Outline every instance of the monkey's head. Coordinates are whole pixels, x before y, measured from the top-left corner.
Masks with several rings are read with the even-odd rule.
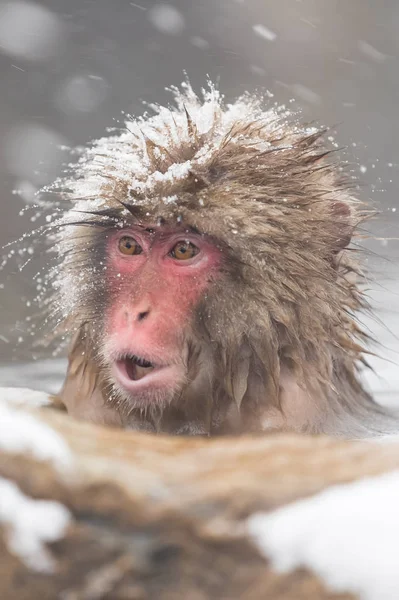
[[[58,250],[61,260],[54,271],[56,292],[55,302],[66,330],[75,335],[71,353],[69,378],[93,373],[91,393],[99,388],[105,405],[118,413],[124,425],[131,419],[149,419],[159,429],[173,429],[166,418],[184,428],[185,423],[197,423],[199,431],[210,432],[228,426],[255,428],[281,407],[283,393],[293,385],[309,394],[331,392],[335,363],[355,380],[355,363],[361,353],[354,339],[358,333],[350,314],[362,304],[357,288],[348,275],[353,271],[345,250],[361,216],[337,165],[321,142],[322,131],[299,126],[283,108],[263,109],[258,99],[246,95],[227,107],[212,86],[201,101],[187,84],[181,92],[175,89],[176,107],[168,109],[155,106],[156,115],[127,123],[125,132],[96,141],[82,156],[68,183],[67,200],[73,203],[57,224],[60,228]]]

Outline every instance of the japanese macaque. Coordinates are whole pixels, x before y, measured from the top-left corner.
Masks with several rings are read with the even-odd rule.
[[[127,123],[124,132],[97,141],[82,156],[65,185],[65,199],[72,203],[57,223],[59,262],[53,272],[55,291],[52,304],[64,334],[71,336],[68,373],[60,396],[70,415],[96,422],[149,431],[197,435],[280,430],[362,437],[397,429],[397,420],[374,402],[358,378],[367,337],[356,323],[355,313],[366,306],[356,279],[361,275],[348,244],[369,212],[353,195],[334,154],[323,145],[323,131],[300,126],[284,108],[262,109],[262,101],[248,95],[227,106],[212,85],[200,100],[188,84],[175,92],[175,108],[154,107],[156,115]]]

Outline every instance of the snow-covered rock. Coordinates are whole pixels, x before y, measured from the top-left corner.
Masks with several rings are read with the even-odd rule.
[[[206,439],[155,436],[99,426],[73,420],[67,414],[40,402],[44,397],[25,390],[13,391],[0,390],[0,595],[3,600],[33,598],[84,598],[121,600],[127,598],[188,599],[230,599],[313,600],[357,598],[368,600],[395,598],[398,582],[399,517],[396,508],[399,498],[399,443],[384,444],[339,441],[324,437],[278,435]]]

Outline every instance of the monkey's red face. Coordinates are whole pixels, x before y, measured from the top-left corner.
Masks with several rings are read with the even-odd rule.
[[[131,401],[132,406],[145,407],[152,403],[163,404],[171,401],[188,382],[187,355],[187,338],[193,313],[211,280],[217,274],[221,256],[219,251],[211,241],[198,234],[183,228],[168,229],[151,226],[139,226],[129,229],[124,229],[109,238],[107,252],[108,289],[111,300],[106,320],[106,338],[102,356],[110,368],[111,378],[115,388]]]

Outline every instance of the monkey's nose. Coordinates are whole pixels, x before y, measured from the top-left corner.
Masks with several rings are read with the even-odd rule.
[[[137,313],[136,320],[139,322],[144,320],[149,316],[150,312],[149,310],[145,310]]]
[[[147,298],[143,298],[134,304],[133,311],[134,309],[133,316],[135,322],[141,322],[148,318],[150,314],[151,310],[151,301]]]

